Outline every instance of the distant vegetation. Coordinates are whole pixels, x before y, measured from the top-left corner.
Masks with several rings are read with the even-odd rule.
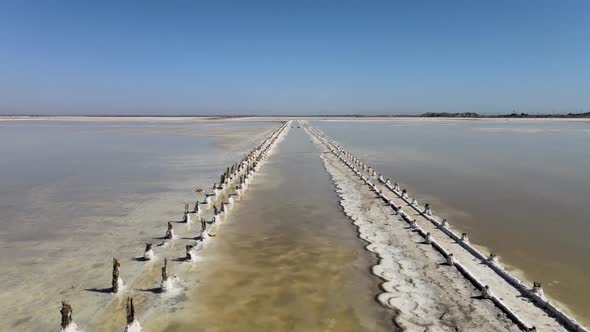
[[[515,112],[507,114],[497,114],[491,115],[472,112],[453,113],[447,112],[428,112],[419,115],[413,114],[316,114],[312,115],[300,114],[275,114],[259,115],[255,114],[233,115],[216,115],[212,114],[206,115],[197,115],[181,114],[177,115],[171,114],[167,115],[141,114],[120,114],[114,115],[98,114],[62,115],[56,114],[50,115],[32,114],[28,115],[20,114],[0,114],[0,118],[7,117],[59,117],[63,116],[70,117],[139,117],[188,117],[218,119],[258,117],[327,117],[331,118],[346,117],[364,118],[379,117],[395,118],[398,117],[414,117],[437,118],[590,118],[590,112],[577,113],[547,114],[537,114],[519,113]]]
[[[420,115],[420,117],[438,117],[461,118],[590,118],[590,112],[578,113],[556,114],[538,114],[516,113],[492,115],[481,115],[477,113],[472,112],[458,113],[436,112],[428,112]]]

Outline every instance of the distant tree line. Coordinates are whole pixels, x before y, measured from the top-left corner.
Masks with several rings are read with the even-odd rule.
[[[565,113],[559,114],[555,113],[549,114],[533,114],[512,112],[508,114],[497,114],[493,115],[470,112],[453,113],[449,112],[429,112],[418,115],[412,114],[316,114],[312,115],[298,114],[273,114],[261,115],[257,114],[241,115],[190,115],[184,114],[180,115],[126,114],[109,115],[101,114],[91,115],[93,114],[75,115],[62,115],[56,114],[50,115],[32,114],[28,115],[18,114],[0,114],[0,118],[3,117],[57,117],[61,116],[76,117],[189,117],[202,118],[223,119],[234,118],[257,117],[350,117],[361,118],[382,117],[393,118],[406,117],[445,118],[590,118],[590,112],[576,113]]]
[[[428,112],[420,115],[420,117],[437,117],[460,118],[590,118],[590,112],[578,113],[554,114],[538,114],[518,113],[514,112],[509,114],[485,115],[481,115],[477,113],[471,112],[456,113],[442,112]]]

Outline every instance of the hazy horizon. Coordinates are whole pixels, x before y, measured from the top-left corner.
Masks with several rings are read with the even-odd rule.
[[[231,113],[203,113],[199,114],[193,113],[179,114],[169,113],[171,114],[155,113],[148,114],[136,113],[127,113],[113,114],[105,113],[85,114],[81,113],[61,114],[26,114],[28,113],[16,114],[7,113],[5,114],[0,114],[0,117],[96,117],[173,117],[199,117],[206,118],[210,117],[229,118],[259,117],[264,118],[286,118],[325,117],[329,118],[334,117],[361,117],[390,117],[394,118],[415,117],[421,117],[424,113],[356,113],[351,113],[347,114],[343,113],[324,114],[320,113],[300,114],[282,114],[278,113],[258,114],[251,114],[245,113],[241,114]],[[554,115],[556,118],[570,114],[590,113],[583,111],[576,111],[572,112],[552,112],[548,113],[540,112],[525,113],[532,117],[538,116]],[[477,113],[480,117],[484,118],[488,117],[493,118],[498,116],[509,115],[514,112],[485,113]],[[465,112],[447,112],[451,114],[463,113]],[[587,117],[583,117],[579,119],[587,119]],[[567,117],[567,119],[576,119],[572,118]],[[434,113],[442,113],[440,112],[431,112]]]
[[[251,115],[418,114],[427,112],[528,113],[555,113],[586,112],[590,110],[590,59],[590,3],[585,1],[544,1],[478,1],[359,2],[346,1],[250,2],[113,2],[86,3],[71,1],[44,2],[36,1],[2,2],[0,8],[0,114],[119,115]]]

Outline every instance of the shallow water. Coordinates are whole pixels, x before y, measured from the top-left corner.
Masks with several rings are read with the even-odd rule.
[[[0,331],[20,330],[53,331],[58,329],[60,300],[68,300],[74,309],[74,320],[82,330],[94,330],[102,323],[92,320],[97,317],[107,317],[113,313],[99,315],[100,311],[110,305],[120,310],[126,296],[135,290],[113,297],[105,291],[110,285],[112,257],[118,257],[121,262],[121,276],[125,282],[131,282],[145,266],[132,259],[142,253],[145,243],[163,235],[166,221],[181,218],[185,202],[193,202],[195,186],[209,187],[226,167],[240,158],[261,139],[278,126],[278,122],[180,121],[137,121],[16,121],[0,122],[0,250],[0,282],[4,290],[0,293]],[[124,321],[124,311],[113,314]],[[153,266],[146,269],[157,271],[160,266]]]
[[[435,214],[448,219],[453,227],[468,232],[472,243],[490,248],[500,256],[500,261],[507,264],[528,279],[542,282],[546,294],[567,306],[574,316],[590,326],[590,285],[587,281],[590,271],[590,243],[587,239],[590,229],[590,123],[558,121],[477,121],[443,120],[425,121],[406,119],[381,121],[311,121],[314,125],[339,142],[354,154],[382,172],[384,177],[396,181],[421,203],[430,202]]]
[[[203,252],[203,259],[198,268],[201,274],[198,287],[188,291],[188,301],[176,312],[144,325],[146,330],[154,331],[392,331],[391,315],[373,299],[378,292],[378,279],[370,274],[369,269],[376,259],[364,249],[350,220],[341,212],[333,185],[319,157],[319,151],[302,129],[293,128],[289,133],[252,183],[245,199],[239,202],[220,229],[219,234]]]

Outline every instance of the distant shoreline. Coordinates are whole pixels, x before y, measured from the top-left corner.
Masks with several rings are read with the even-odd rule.
[[[359,118],[365,119],[378,118],[382,119],[401,118],[433,118],[456,119],[590,119],[590,112],[576,113],[548,114],[535,114],[521,113],[499,114],[494,115],[469,112],[461,113],[435,112],[429,112],[425,113],[412,115],[408,114],[388,114],[364,115],[360,114],[312,115],[293,114],[287,115],[280,115],[276,114],[262,115],[249,114],[243,115],[162,115],[136,114],[119,115],[105,114],[78,114],[74,115],[56,114],[49,115],[33,114],[10,114],[0,115],[0,120],[52,119],[65,119],[72,118],[77,119],[92,118],[107,119],[105,118],[118,119],[130,118],[128,119],[143,118],[166,119],[189,118],[204,120],[216,120],[252,118]]]
[[[517,113],[491,115],[487,114],[481,114],[470,112],[459,113],[437,112],[429,112],[415,115],[404,114],[386,115],[388,114],[374,115],[348,114],[328,115],[260,115],[165,115],[150,115],[144,114],[134,115],[130,114],[124,115],[101,115],[97,114],[63,115],[58,114],[50,115],[31,114],[25,115],[12,114],[0,115],[0,120],[50,119],[67,119],[71,118],[76,119],[122,119],[126,118],[133,119],[141,118],[146,119],[152,118],[157,119],[185,119],[189,118],[201,120],[215,120],[253,118],[354,118],[367,118],[365,119],[378,118],[386,119],[395,118],[429,118],[462,119],[590,119],[590,112],[576,113],[548,114],[539,114]]]
[[[578,113],[556,114],[538,114],[516,113],[505,114],[491,115],[481,115],[477,113],[458,113],[436,112],[430,112],[419,115],[421,117],[429,117],[460,118],[590,118],[590,112]]]

